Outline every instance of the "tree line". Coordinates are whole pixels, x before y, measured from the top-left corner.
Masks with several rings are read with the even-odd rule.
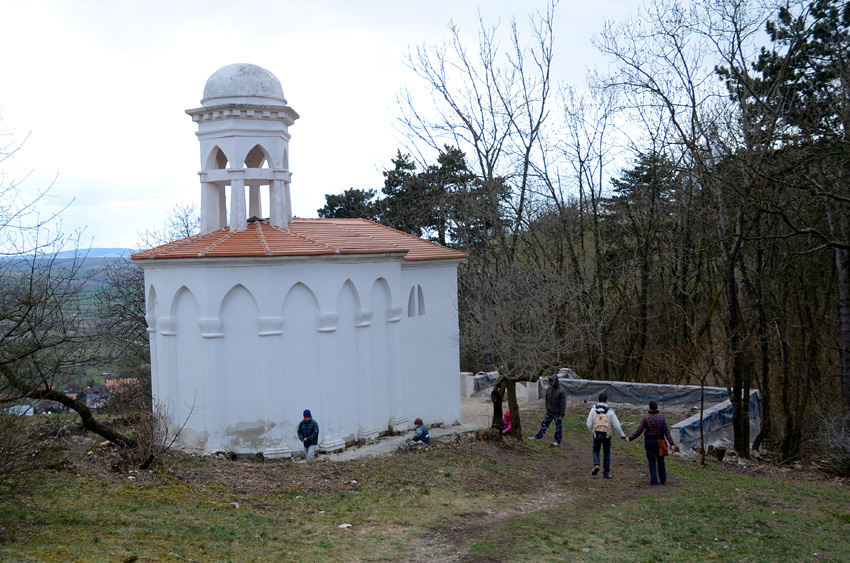
[[[784,459],[796,459],[821,425],[850,429],[850,213],[850,143],[850,7],[837,0],[762,2],[747,0],[654,0],[643,5],[637,16],[605,25],[593,42],[609,61],[609,73],[592,72],[582,89],[554,83],[556,1],[530,16],[525,28],[512,19],[506,31],[481,21],[477,44],[467,45],[454,25],[447,43],[413,48],[405,62],[421,81],[399,95],[399,124],[410,142],[392,158],[380,190],[352,190],[329,196],[319,215],[327,217],[366,217],[468,252],[458,274],[462,367],[468,370],[499,369],[512,413],[517,412],[513,385],[565,364],[587,378],[727,386],[735,415],[735,448],[743,455],[767,445]],[[764,414],[760,435],[749,436],[749,393],[756,388],[761,392]]]

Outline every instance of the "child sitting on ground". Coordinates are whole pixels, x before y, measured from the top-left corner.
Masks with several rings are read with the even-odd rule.
[[[416,418],[414,422],[415,428],[413,439],[414,442],[421,442],[425,444],[428,444],[430,440],[430,437],[428,429],[423,423],[422,418]]]

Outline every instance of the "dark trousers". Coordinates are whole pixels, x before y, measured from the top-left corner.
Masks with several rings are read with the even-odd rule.
[[[659,455],[658,443],[659,439],[647,438],[644,443],[647,457],[651,481],[651,485],[665,484],[667,475],[666,474],[665,458]]]
[[[536,439],[540,439],[544,436],[553,420],[555,420],[556,426],[554,438],[554,441],[560,443],[562,439],[563,422],[556,416],[546,413],[539,430],[535,437]]]
[[[593,440],[593,466],[600,466],[599,460],[600,448],[603,450],[603,457],[604,461],[603,470],[603,475],[607,477],[610,473],[610,461],[611,441],[611,437],[602,438],[594,437]]]

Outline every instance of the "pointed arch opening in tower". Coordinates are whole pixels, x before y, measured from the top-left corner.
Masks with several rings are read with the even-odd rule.
[[[229,160],[226,154],[222,151],[220,147],[215,146],[209,154],[205,168],[206,170],[221,169],[225,169],[229,167]]]
[[[269,168],[269,163],[270,159],[264,148],[259,144],[257,144],[249,151],[245,159],[245,168]]]

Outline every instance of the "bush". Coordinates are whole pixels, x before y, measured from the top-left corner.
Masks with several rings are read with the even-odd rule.
[[[827,471],[841,475],[850,475],[850,414],[844,415],[824,415],[817,416],[818,424],[815,437],[809,452],[819,460],[818,465]]]
[[[151,412],[140,412],[133,420],[135,428],[134,438],[136,442],[136,447],[126,452],[123,458],[124,464],[130,466],[136,466],[142,469],[147,469],[157,464],[162,455],[168,451],[177,439],[183,427],[174,429],[166,410],[162,405],[158,405],[156,409]]]
[[[28,417],[0,411],[0,503],[25,495],[32,495],[39,481],[40,469],[49,464],[44,448],[40,448],[39,440],[33,439],[30,434]]]

